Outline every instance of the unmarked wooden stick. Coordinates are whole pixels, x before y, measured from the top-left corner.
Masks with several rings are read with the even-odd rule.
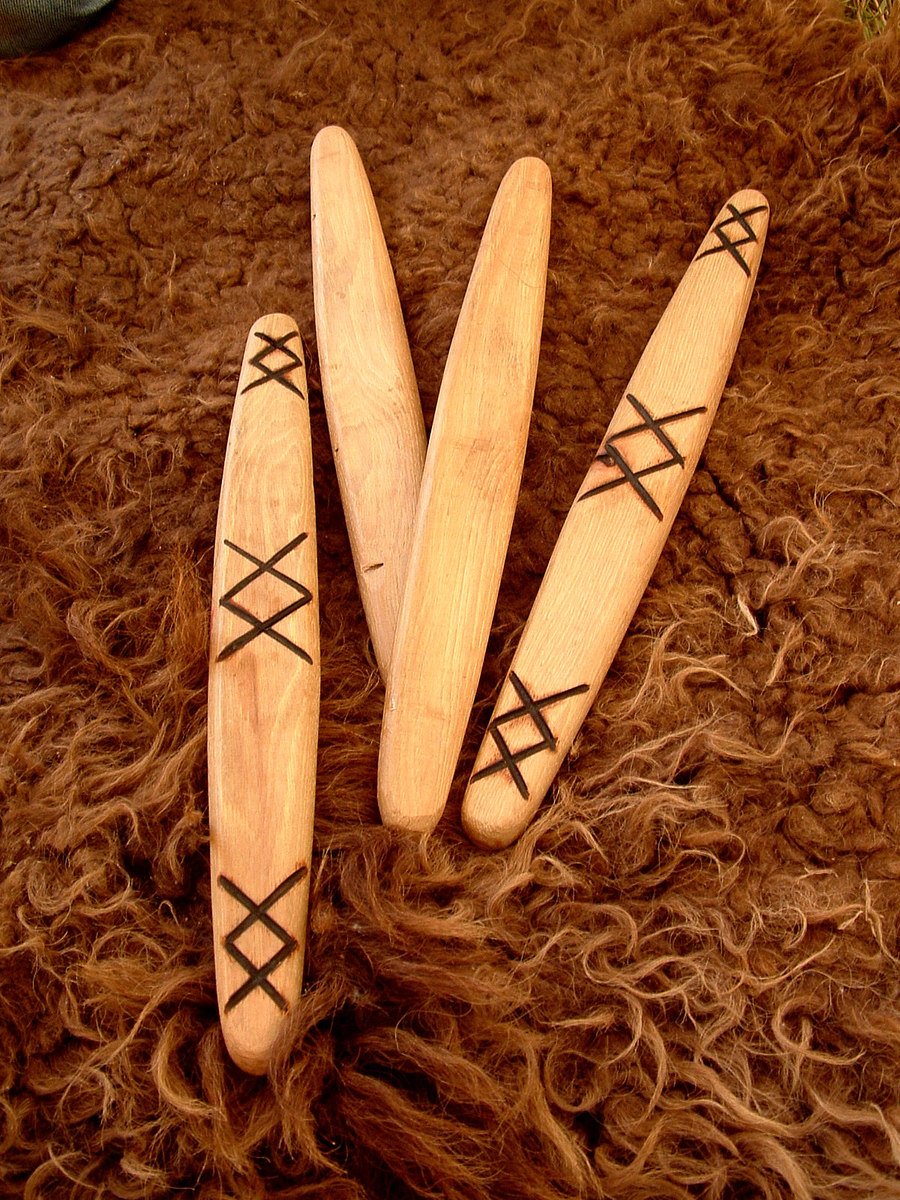
[[[208,745],[213,924],[217,986],[222,1029],[229,1052],[240,1068],[264,1074],[281,1022],[301,991],[312,842],[320,680],[316,539],[306,378],[300,336],[291,318],[272,314],[259,320],[250,331],[235,401],[221,489],[213,577]]]
[[[716,218],[648,343],[564,525],[474,765],[463,808],[463,825],[474,842],[486,847],[506,846],[522,832],[541,802],[589,709],[645,590],[699,458],[717,408],[743,324],[762,253],[769,208],[759,192],[745,190],[732,197]]]
[[[396,286],[374,200],[355,144],[343,129],[328,126],[317,134],[311,152],[311,197],[314,294],[319,366],[331,440],[358,583],[379,669],[386,679],[408,562],[425,454],[425,433],[421,407]]]
[[[385,824],[417,831],[429,830],[437,823],[446,802],[484,656],[519,489],[537,367],[545,288],[551,195],[550,171],[539,159],[521,159],[509,169],[494,200],[446,363],[428,448],[409,569],[388,678],[378,772],[379,807]]]

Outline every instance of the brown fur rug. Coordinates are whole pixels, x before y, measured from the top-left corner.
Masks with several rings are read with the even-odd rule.
[[[900,48],[897,25],[872,43],[827,0],[489,0],[485,3],[122,0],[105,22],[56,54],[0,65],[0,507],[2,876],[0,880],[0,1195],[35,1198],[302,1197],[480,1200],[900,1197],[900,876],[898,478],[898,147]],[[673,533],[595,709],[537,822],[513,849],[477,852],[460,833],[458,788],[435,835],[421,844],[388,834],[377,821],[375,774],[382,699],[356,591],[315,369],[307,154],[325,123],[345,124],[358,141],[383,218],[428,418],[491,197],[513,158],[538,153],[551,167],[555,190],[544,340],[523,489],[479,697],[459,771],[462,784],[562,520],[644,344],[719,205],[745,184],[766,192],[773,219],[759,282],[719,416]],[[323,678],[315,869],[306,990],[270,1081],[243,1076],[226,1058],[216,1018],[210,932],[205,773],[205,686],[211,557],[219,482],[240,355],[250,323],[270,309],[295,314],[309,347],[317,467]]]

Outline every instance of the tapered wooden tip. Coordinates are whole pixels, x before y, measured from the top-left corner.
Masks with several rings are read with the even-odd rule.
[[[314,294],[319,364],[330,438],[360,593],[380,673],[386,679],[408,564],[426,443],[421,406],[396,285],[375,203],[357,147],[346,131],[333,125],[317,133],[311,152],[311,202]]]
[[[447,360],[427,454],[410,563],[387,684],[378,773],[378,804],[385,824],[419,833],[434,828],[445,806],[482,665],[518,494],[538,361],[547,263],[551,192],[549,170],[539,159],[523,159],[513,164],[502,181],[490,213]]]
[[[762,194],[749,189],[733,195],[718,213],[645,349],[564,524],[478,754],[463,803],[462,823],[470,839],[486,848],[503,848],[520,835],[542,801],[592,704],[647,585],[697,463],[716,412],[741,331],[762,254],[770,212]]]
[[[255,323],[248,338],[231,423],[220,497],[213,574],[209,684],[208,761],[213,924],[217,989],[222,1029],[229,1054],[243,1070],[264,1074],[286,1013],[296,1003],[301,989],[310,876],[320,676],[315,520],[306,378],[300,334],[289,316],[273,314]]]
[[[709,260],[706,265],[717,269],[738,270],[744,277],[744,281],[751,291],[760,263],[768,229],[770,213],[768,202],[762,193],[754,189],[744,189],[732,195],[721,209],[698,249],[693,261]],[[740,280],[735,283],[732,279],[726,293],[740,290]]]

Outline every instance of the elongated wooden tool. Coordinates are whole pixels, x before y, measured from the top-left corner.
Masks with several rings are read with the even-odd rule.
[[[263,317],[250,331],[235,401],[220,496],[213,577],[208,745],[213,928],[218,999],[225,1042],[234,1061],[247,1072],[264,1074],[282,1021],[301,989],[310,872],[320,681],[315,520],[306,378],[299,332],[291,319],[279,314]]]
[[[426,444],[422,412],[401,309],[382,229],[360,156],[350,136],[341,128],[329,127],[318,132],[311,151],[311,195],[314,298],[319,362],[329,430],[358,583],[379,669],[386,678],[408,564]]]
[[[482,664],[512,524],[524,457],[538,359],[547,265],[551,188],[549,171],[543,161],[527,158],[513,164],[501,184],[488,220],[446,363],[427,454],[409,568],[388,677],[378,772],[379,807],[385,824],[417,831],[429,830],[438,822],[447,798]]]
[[[716,218],[649,341],[563,527],[475,763],[463,805],[462,822],[472,840],[485,847],[506,846],[522,832],[542,800],[592,704],[650,578],[696,465],[719,403],[748,306],[762,252],[769,215],[765,198],[756,191],[742,191],[732,197]]]

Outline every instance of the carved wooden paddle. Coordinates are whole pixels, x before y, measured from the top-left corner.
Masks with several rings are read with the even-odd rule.
[[[208,758],[213,924],[218,1001],[225,1042],[234,1061],[247,1072],[264,1073],[284,1016],[301,990],[310,873],[320,680],[315,518],[306,377],[300,335],[292,319],[276,314],[261,318],[250,331],[237,390],[223,474],[214,559],[209,686]]]
[[[522,158],[509,169],[497,193],[475,263],[445,367],[426,458],[409,567],[388,676],[378,771],[378,799],[385,824],[423,832],[435,826],[445,805],[483,661],[519,488],[537,368],[545,289],[551,195],[550,173],[543,161]]]
[[[654,569],[709,432],[743,325],[763,249],[769,213],[765,198],[756,191],[741,191],[729,200],[708,232],[647,345],[563,527],[477,757],[464,801],[462,822],[472,840],[485,847],[506,846],[521,833],[537,809],[593,702]]]
[[[425,454],[425,431],[417,387],[396,286],[375,204],[357,148],[343,128],[329,127],[318,132],[311,151],[311,195],[314,296],[319,363],[330,436],[359,588],[381,677],[386,678],[409,557]]]

